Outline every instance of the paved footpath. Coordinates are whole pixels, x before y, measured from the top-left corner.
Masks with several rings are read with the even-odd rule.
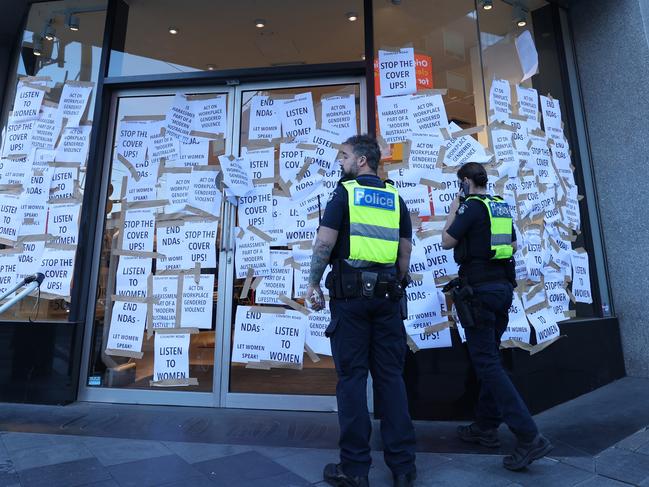
[[[154,406],[77,403],[64,407],[0,404],[0,486],[97,486],[184,486],[270,487],[324,485],[321,475],[323,464],[337,461],[336,439],[337,433],[335,413],[316,413],[210,409]],[[417,422],[418,446],[418,486],[575,486],[590,487],[636,485],[649,487],[649,380],[626,378],[536,416],[541,428],[556,446],[550,457],[537,461],[524,472],[509,472],[501,467],[502,455],[513,446],[513,436],[502,427],[503,448],[496,451],[464,445],[454,437],[455,422]],[[378,439],[373,435],[374,463],[370,473],[370,484],[375,487],[391,485],[391,477],[383,462]]]

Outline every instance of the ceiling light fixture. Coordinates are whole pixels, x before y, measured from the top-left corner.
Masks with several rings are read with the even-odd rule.
[[[42,37],[40,36],[34,36],[33,39],[33,45],[32,47],[34,56],[41,56],[43,52],[43,46]]]
[[[206,65],[207,70],[211,71],[215,70],[216,66],[213,64],[207,64],[207,67]]]
[[[515,3],[513,7],[513,20],[519,28],[525,27],[527,24],[527,12],[520,3]]]
[[[51,41],[55,40],[56,36],[56,32],[53,26],[52,25],[52,19],[50,19],[47,24],[44,31],[43,35],[46,40]]]
[[[79,17],[70,13],[66,14],[65,26],[72,31],[78,31],[80,27],[80,21]]]
[[[172,26],[170,28],[169,26],[168,32],[173,35],[177,35],[179,32],[180,31],[176,28]]]
[[[261,19],[256,19],[254,20],[254,24],[256,28],[261,28],[265,27],[266,23],[266,21],[265,20],[260,18]]]
[[[348,12],[346,15],[347,19],[351,22],[358,20],[358,14],[354,12]]]
[[[493,0],[482,0],[482,6],[483,10],[491,10],[493,7]]]

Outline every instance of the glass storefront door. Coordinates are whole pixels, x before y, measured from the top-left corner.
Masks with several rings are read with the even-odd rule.
[[[259,133],[269,103],[279,105],[289,100],[312,99],[315,130],[327,129],[336,121],[336,100],[345,101],[348,132],[366,132],[365,90],[362,78],[252,84],[233,87],[138,90],[119,91],[113,94],[105,167],[104,199],[108,202],[98,217],[106,222],[97,235],[95,308],[89,313],[83,360],[80,400],[211,406],[321,410],[335,409],[335,369],[329,352],[323,346],[321,322],[307,326],[302,337],[306,346],[299,365],[273,360],[246,360],[232,350],[241,345],[235,322],[238,308],[269,316],[295,312],[290,306],[300,305],[305,274],[298,261],[309,253],[307,242],[314,238],[318,215],[298,210],[309,175],[317,166],[300,171],[310,145],[285,136],[262,139]],[[251,227],[273,238],[268,247],[278,274],[290,275],[290,285],[284,279],[282,297],[291,302],[278,301],[274,286],[282,286],[278,279],[242,276],[236,248]],[[248,197],[234,198],[222,173],[223,157],[247,162],[245,168],[257,194],[273,199],[273,217],[265,222]],[[326,193],[335,186],[335,165],[323,180],[321,210],[326,204]]]

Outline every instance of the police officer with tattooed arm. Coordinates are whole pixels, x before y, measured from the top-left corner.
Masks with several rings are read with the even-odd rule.
[[[511,306],[515,281],[513,254],[516,248],[516,237],[508,204],[500,197],[487,194],[488,175],[482,164],[471,162],[462,166],[456,173],[462,189],[452,203],[442,236],[442,246],[446,249],[454,248],[455,259],[459,265],[459,280],[450,284],[458,316],[465,330],[468,351],[480,384],[480,393],[475,411],[476,421],[470,425],[457,427],[459,439],[489,447],[499,447],[498,428],[503,421],[517,437],[517,444],[512,454],[504,457],[503,466],[511,470],[521,470],[535,460],[545,456],[553,446],[539,431],[524,402],[501,364],[499,347],[501,338],[508,324],[508,311]]]
[[[376,140],[366,135],[350,137],[341,147],[343,177],[327,204],[314,246],[306,301],[317,311],[325,306],[324,297],[319,284],[327,264],[333,265],[325,284],[330,294],[331,322],[325,333],[331,340],[332,353],[338,378],[337,397],[340,432],[340,463],[325,465],[323,477],[330,485],[352,487],[368,485],[368,472],[371,464],[370,445],[371,424],[367,408],[367,371],[372,373],[374,391],[382,410],[381,430],[385,461],[392,471],[395,486],[412,486],[415,479],[415,433],[409,414],[405,386],[402,375],[406,351],[406,335],[403,323],[405,311],[400,305],[410,260],[412,229],[407,207],[389,180],[384,182],[376,175],[381,155]]]

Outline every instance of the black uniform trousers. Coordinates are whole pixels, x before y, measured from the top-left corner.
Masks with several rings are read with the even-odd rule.
[[[326,332],[331,339],[332,351],[338,377],[336,389],[340,430],[340,455],[343,471],[350,476],[367,476],[371,464],[370,447],[371,424],[367,407],[367,378],[369,369],[372,375],[375,396],[381,404],[384,415],[381,421],[381,430],[385,462],[395,475],[408,474],[414,469],[415,453],[415,432],[409,413],[405,385],[402,376],[406,350],[406,335],[401,316],[398,302],[382,297],[330,300],[332,320]]]
[[[480,383],[480,394],[475,411],[477,424],[484,429],[497,428],[503,421],[521,441],[531,441],[538,433],[538,429],[523,400],[503,367],[499,348],[502,336],[508,325],[508,311],[512,303],[513,289],[511,283],[502,281],[484,283],[473,286],[474,298],[480,301],[480,310],[476,320],[476,327],[465,329],[468,350],[477,376]]]

